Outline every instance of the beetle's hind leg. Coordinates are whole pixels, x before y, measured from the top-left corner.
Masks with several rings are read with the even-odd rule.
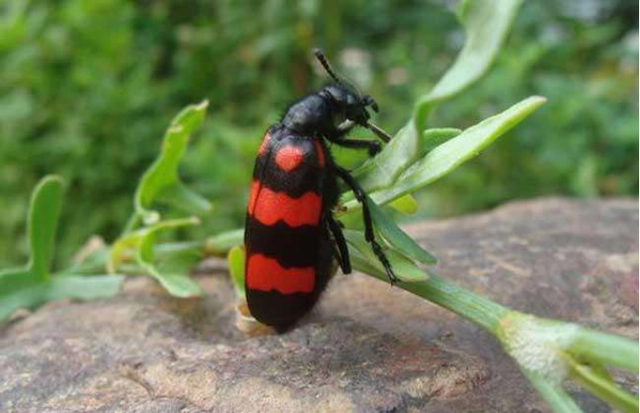
[[[366,200],[366,195],[364,191],[357,181],[345,169],[335,165],[334,167],[336,173],[347,185],[353,192],[356,198],[362,205],[365,235],[365,240],[372,245],[371,246],[374,253],[385,269],[387,277],[392,285],[400,281],[393,271],[392,267],[381,246],[376,240],[371,215],[368,204]]]
[[[346,241],[340,225],[333,217],[329,211],[327,218],[328,226],[333,236],[335,242],[334,247],[339,264],[343,273],[346,274],[350,274],[352,270],[350,260],[350,258]]]

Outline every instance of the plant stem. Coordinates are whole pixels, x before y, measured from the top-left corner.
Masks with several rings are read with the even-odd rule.
[[[512,310],[510,310],[488,299],[477,295],[470,291],[460,287],[429,271],[429,279],[418,282],[401,282],[397,284],[398,287],[421,297],[447,309],[472,322],[482,328],[490,332],[497,337],[500,333],[500,319]],[[369,275],[387,282],[386,276],[377,272]]]
[[[580,413],[583,411],[576,404],[569,394],[560,386],[552,383],[535,373],[530,372],[525,369],[521,368],[522,373],[527,377],[533,386],[552,410],[557,413]]]
[[[134,212],[130,217],[128,220],[124,230],[123,231],[120,236],[120,238],[129,233],[136,227],[139,225],[141,219],[140,215],[136,212]]]
[[[625,412],[637,412],[639,407],[638,402],[638,398],[626,392],[616,385],[611,379],[600,374],[589,366],[579,364],[576,360],[567,355],[566,359],[570,369],[570,374],[573,379],[591,393],[615,407]]]
[[[576,332],[575,337],[567,348],[568,352],[580,359],[594,360],[606,365],[610,365],[634,372],[638,374],[638,367],[639,355],[637,343],[627,339],[620,337],[583,328],[579,328]]]

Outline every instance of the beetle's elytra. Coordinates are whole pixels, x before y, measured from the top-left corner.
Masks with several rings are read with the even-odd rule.
[[[390,265],[375,237],[367,204],[363,202],[364,192],[349,172],[335,163],[327,146],[327,142],[345,147],[367,149],[371,157],[381,150],[378,141],[346,139],[346,135],[356,125],[370,129],[384,141],[389,142],[390,136],[370,122],[368,109],[379,110],[376,102],[369,96],[362,96],[352,87],[336,76],[321,51],[315,50],[315,55],[335,82],[293,103],[278,123],[269,127],[259,148],[254,170],[247,211],[245,238],[246,259],[245,274],[246,297],[251,314],[259,321],[283,331],[292,325],[312,308],[330,278],[333,259],[337,259],[342,271],[347,274],[351,272],[350,257],[340,225],[331,214],[338,201],[337,179],[343,180],[363,205],[365,237],[386,269],[392,283],[396,278]]]

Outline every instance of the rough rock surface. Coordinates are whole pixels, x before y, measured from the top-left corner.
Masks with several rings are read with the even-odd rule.
[[[441,412],[535,412],[547,410],[500,346],[485,332],[463,320],[404,291],[362,275],[339,276],[334,279],[317,310],[296,329],[287,334],[249,337],[235,328],[235,296],[218,261],[199,279],[208,293],[206,299],[181,300],[166,296],[150,279],[138,278],[127,281],[123,293],[112,299],[85,303],[53,303],[7,325],[0,332],[0,412],[286,412],[290,411],[321,412],[418,411]],[[584,201],[549,199],[509,204],[488,213],[437,222],[426,222],[407,227],[410,233],[441,259],[435,271],[466,287],[516,309],[548,317],[564,319],[632,337],[638,336],[638,204],[636,200]],[[607,406],[577,388],[572,391],[586,412],[609,411]]]

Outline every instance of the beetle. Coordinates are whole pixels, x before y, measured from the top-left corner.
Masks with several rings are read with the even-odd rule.
[[[338,179],[343,181],[362,205],[365,238],[382,264],[392,285],[397,279],[390,264],[375,236],[371,215],[365,197],[365,192],[347,170],[335,163],[327,143],[349,148],[367,149],[370,156],[375,156],[382,148],[377,140],[346,139],[346,135],[357,125],[373,131],[382,141],[389,142],[390,136],[370,121],[370,109],[378,113],[378,104],[369,95],[361,96],[354,86],[348,84],[337,76],[322,52],[316,48],[313,53],[334,82],[302,98],[290,105],[278,123],[271,125],[265,133],[256,158],[246,216],[245,235],[245,286],[247,303],[252,316],[262,323],[272,326],[278,331],[286,331],[313,307],[331,277],[335,257],[345,275],[351,272],[350,257],[341,224],[333,217],[332,212],[339,200]]]

